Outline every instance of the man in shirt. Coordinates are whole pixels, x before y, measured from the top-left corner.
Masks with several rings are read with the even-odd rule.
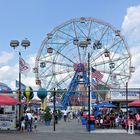
[[[32,125],[33,117],[30,111],[27,111],[26,115],[27,121],[27,130],[28,132],[32,132]]]

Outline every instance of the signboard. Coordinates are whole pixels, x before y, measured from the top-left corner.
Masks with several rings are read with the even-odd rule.
[[[16,118],[14,114],[0,114],[0,129],[5,130],[9,130],[7,129],[11,130],[15,130],[16,128]]]
[[[121,101],[125,101],[126,99],[126,91],[112,91],[111,94],[111,100],[113,101],[117,101],[117,100]],[[139,100],[140,99],[140,95],[139,91],[128,91],[128,101],[137,100]]]

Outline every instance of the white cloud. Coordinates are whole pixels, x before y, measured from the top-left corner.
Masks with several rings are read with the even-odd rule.
[[[140,60],[139,62],[140,58],[140,28],[140,5],[136,6],[133,6],[128,8],[127,10],[126,17],[125,15],[124,20],[122,24],[122,31],[126,39],[132,55],[132,65],[135,66],[135,73],[132,74],[132,78],[130,79],[129,86],[132,87],[139,87],[140,85]]]
[[[29,74],[28,72],[26,76],[22,75],[22,81],[23,81],[25,85],[30,86],[35,89],[39,88],[38,87],[35,83],[35,74],[33,73],[33,69],[35,65],[35,59],[36,55],[30,55],[28,59],[24,61],[26,61],[30,66],[30,69],[31,67]]]
[[[140,11],[140,5],[137,6],[134,6],[130,7],[127,9],[127,13],[122,24],[122,30],[127,39],[129,45],[131,45],[131,47],[136,47],[134,46],[140,44],[140,13],[139,15]]]
[[[3,62],[3,66],[0,67],[0,82],[1,82],[6,84],[14,90],[15,88],[16,90],[15,84],[15,80],[18,80],[19,69],[19,65],[17,64],[11,66],[9,65],[4,65],[4,64]],[[34,89],[37,89],[38,88],[35,83],[35,76],[32,70],[33,66],[34,68],[35,63],[35,59],[36,55],[31,55],[26,59],[24,60],[30,65],[31,69],[29,73],[26,76],[22,75],[21,76],[21,80],[25,85],[30,86]],[[7,58],[7,61],[4,62],[7,63],[8,59]],[[10,56],[9,59],[10,61]],[[5,54],[7,53],[3,53]],[[4,55],[6,56],[8,55]],[[5,60],[5,58],[3,59]]]
[[[12,54],[14,53],[2,52],[1,51],[0,58],[0,64],[5,64],[12,59],[14,55]]]

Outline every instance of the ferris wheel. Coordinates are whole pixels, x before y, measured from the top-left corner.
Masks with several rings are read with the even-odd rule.
[[[68,21],[55,28],[49,33],[47,35],[43,41],[39,49],[36,59],[34,71],[36,79],[36,82],[39,86],[47,88],[48,90],[52,90],[54,88],[68,89],[69,86],[75,74],[77,67],[80,67],[79,73],[83,72],[83,71],[87,73],[88,67],[87,69],[88,63],[88,54],[90,54],[90,66],[100,72],[103,76],[102,80],[98,83],[114,88],[115,87],[123,87],[128,80],[130,79],[131,75],[131,69],[130,71],[131,63],[131,56],[127,45],[124,39],[119,30],[117,30],[109,24],[100,20],[92,18],[86,18],[82,17],[74,19]]]

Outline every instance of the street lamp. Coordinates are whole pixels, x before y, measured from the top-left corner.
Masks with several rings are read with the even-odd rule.
[[[54,115],[54,121],[53,130],[55,131],[56,118],[55,117],[57,115],[56,112],[56,104],[55,106],[56,102],[56,92],[54,87],[54,100],[53,98],[54,106],[54,112],[53,110]]]
[[[88,120],[89,118],[88,123],[88,129],[90,133],[90,113],[91,115],[90,111],[90,107],[91,109],[90,104],[90,99],[91,101],[90,96],[90,53],[88,53]]]
[[[19,98],[18,96],[19,100],[19,103],[21,102],[21,77],[20,64],[21,55],[21,51],[19,49],[18,53],[19,51]],[[14,50],[18,47],[20,43],[19,42],[18,40],[11,40],[10,45]],[[26,39],[25,39],[21,41],[21,46],[25,48],[25,49],[30,46],[30,41]],[[19,128],[20,130],[21,126],[21,120],[20,122],[21,114],[21,104],[19,104]]]
[[[128,82],[126,82],[126,115],[127,119],[126,117],[127,123],[128,125]],[[135,72],[135,68],[136,67],[132,66],[130,68],[130,73],[134,73]],[[128,128],[127,126],[127,130],[128,132]]]
[[[54,106],[53,107],[53,115],[54,119],[53,128],[54,132],[56,130],[55,127],[56,121],[55,116],[57,115],[56,112],[56,92],[54,87],[53,97],[54,95],[53,102]],[[48,46],[47,51],[50,55],[51,54],[53,53],[53,48],[49,47]]]

